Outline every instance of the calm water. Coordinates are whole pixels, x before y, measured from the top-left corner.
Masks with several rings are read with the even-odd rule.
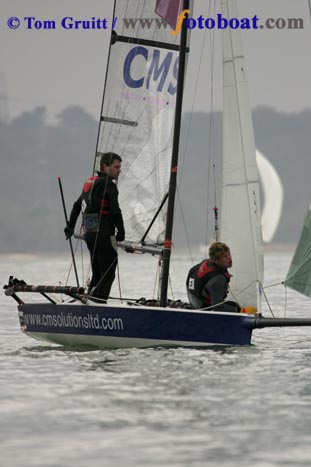
[[[21,466],[26,467],[168,466],[172,467],[189,466],[272,467],[276,466],[311,467],[311,328],[261,330],[255,333],[252,346],[245,348],[228,348],[221,350],[176,349],[96,351],[73,351],[60,347],[51,347],[26,337],[20,332],[15,304],[12,299],[0,296],[1,325],[0,342],[1,387],[0,391],[1,441],[0,460],[1,467]],[[58,279],[65,280],[69,259],[65,257],[1,258],[1,283],[6,282],[8,274],[14,274],[30,283],[57,283]],[[144,257],[121,257],[121,270],[122,292],[124,296],[142,296],[142,280],[149,290],[147,296],[151,298],[154,282],[154,275]],[[275,283],[284,279],[290,259],[290,253],[269,253],[266,258],[266,283]],[[293,293],[287,293],[287,316],[311,317],[311,302]],[[173,263],[173,275],[177,278],[175,298],[184,298],[185,272],[190,264],[179,255]],[[284,316],[285,295],[281,286],[266,290],[276,316]],[[134,258],[139,271],[132,271]]]

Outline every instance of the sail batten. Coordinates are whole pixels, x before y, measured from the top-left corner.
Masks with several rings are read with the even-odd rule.
[[[163,42],[138,38],[135,38],[127,36],[114,36],[114,41],[123,42],[134,44],[138,44],[143,45],[171,50],[179,51],[179,46],[174,44],[170,44]]]
[[[135,121],[130,121],[122,119],[110,117],[101,116],[101,121],[105,121],[107,122],[119,124],[131,126],[136,126],[139,124]]]

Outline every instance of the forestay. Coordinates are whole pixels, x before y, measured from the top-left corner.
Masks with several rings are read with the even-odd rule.
[[[293,258],[285,281],[285,285],[311,298],[311,201],[310,201],[303,227],[302,233]]]
[[[97,149],[97,157],[96,170],[99,168],[99,153],[110,151],[118,153],[123,159],[122,172],[119,178],[119,201],[122,209],[127,241],[137,242],[141,240],[165,197],[168,191],[177,82],[180,33],[176,36],[170,34],[171,28],[164,19],[155,13],[156,0],[120,0],[115,2],[114,16],[117,20],[115,29],[112,34]],[[164,237],[166,210],[164,206],[145,240],[146,243],[159,244],[163,243]]]
[[[221,223],[221,233],[220,238],[230,246],[233,258],[231,289],[241,306],[257,306],[258,285],[256,281],[263,281],[263,262],[259,187],[254,138],[248,91],[248,85],[245,73],[244,58],[240,38],[240,31],[227,29],[223,33],[223,177]],[[226,1],[222,0],[222,13],[228,18],[238,17],[235,0]]]

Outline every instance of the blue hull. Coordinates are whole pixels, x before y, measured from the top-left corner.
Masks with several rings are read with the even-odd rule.
[[[186,310],[167,308],[142,307],[123,305],[101,305],[63,304],[57,305],[56,304],[23,304],[18,307],[21,326],[22,331],[34,338],[63,345],[71,346],[90,345],[101,348],[143,347],[162,346],[197,346],[220,345],[250,345],[255,320],[253,316],[216,312],[203,312],[196,310]]]

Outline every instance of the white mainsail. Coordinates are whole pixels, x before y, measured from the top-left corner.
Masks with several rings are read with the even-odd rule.
[[[231,289],[241,306],[258,306],[258,281],[263,282],[263,261],[260,206],[258,173],[256,161],[254,135],[251,115],[247,81],[245,73],[244,58],[240,38],[240,31],[227,28],[223,33],[223,176],[221,222],[221,240],[228,244],[232,253],[233,261]],[[237,13],[236,0],[221,0],[223,15],[229,18],[238,17]]]
[[[110,48],[103,106],[97,149],[97,153],[112,151],[118,153],[123,159],[122,172],[119,178],[119,200],[125,224],[126,240],[137,242],[141,240],[167,193],[169,181],[178,70],[180,35],[170,35],[171,27],[155,13],[156,0],[117,0],[115,4],[114,16],[117,20],[115,30],[115,35]],[[164,238],[166,207],[161,211],[145,240],[146,243],[161,244]]]

